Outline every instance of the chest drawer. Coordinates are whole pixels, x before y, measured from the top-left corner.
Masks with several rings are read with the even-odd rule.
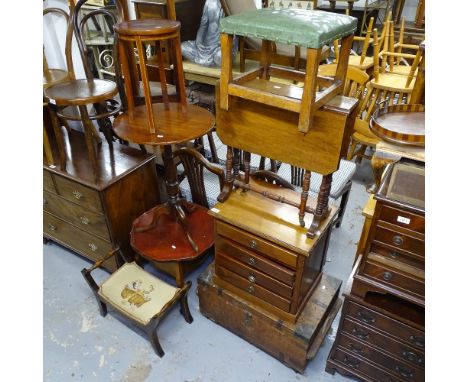
[[[290,300],[282,297],[259,285],[253,284],[246,279],[239,275],[223,267],[216,263],[216,274],[221,278],[231,284],[247,293],[271,304],[285,311],[289,311],[290,305]]]
[[[53,193],[56,193],[54,181],[53,182],[52,176],[49,171],[43,170],[43,189]]]
[[[263,272],[268,275],[290,286],[294,284],[295,275],[294,271],[253,252],[248,250],[243,247],[225,239],[219,236],[218,236],[215,243],[216,253],[220,252],[247,265],[252,268]]]
[[[267,289],[285,298],[290,299],[293,291],[291,287],[275,279],[268,275],[253,268],[249,267],[242,263],[225,255],[220,252],[216,252],[216,262],[221,266],[245,278],[253,285],[258,285]]]
[[[402,210],[388,206],[384,205],[381,209],[379,219],[395,225],[401,227],[415,231],[424,234],[425,232],[425,217],[418,215]]]
[[[377,244],[376,242],[372,242],[369,252],[378,254],[385,257],[420,269],[423,270],[425,269],[425,265],[424,258],[420,259],[416,258],[416,257],[406,253],[403,251],[387,247],[382,244]]]
[[[337,347],[334,353],[333,357],[334,361],[344,366],[348,369],[353,373],[355,373],[359,376],[364,377],[368,380],[378,382],[392,382],[401,381],[402,379],[397,378],[391,374],[377,367],[373,364],[368,362],[364,359],[356,356],[350,352],[344,350],[340,347]]]
[[[401,343],[387,336],[386,336],[371,328],[345,317],[342,324],[342,333],[345,333],[352,337],[378,348],[386,351],[398,358],[421,368],[424,368],[424,353],[421,351]]]
[[[373,348],[359,341],[349,337],[346,335],[340,335],[338,338],[338,346],[348,350],[353,353],[373,362],[390,372],[397,375],[400,378],[407,381],[424,381],[424,370],[407,364]]]
[[[87,187],[81,184],[77,183],[63,177],[55,176],[55,180],[58,190],[58,194],[64,198],[81,206],[87,209],[102,213],[103,212],[100,197],[98,191]]]
[[[266,240],[257,237],[249,233],[217,220],[216,225],[217,234],[238,243],[252,251],[268,257],[281,263],[293,269],[295,269],[297,265],[297,254]]]
[[[109,252],[112,248],[111,244],[97,237],[79,229],[64,221],[44,211],[43,216],[43,228],[44,232],[60,242],[70,247],[76,251],[95,261],[100,259]]]
[[[418,257],[424,257],[425,249],[425,242],[402,233],[389,230],[389,229],[377,226],[375,232],[373,239],[389,245],[395,248],[403,250],[408,252]]]
[[[54,194],[47,192],[43,192],[44,207],[43,205],[44,210],[61,218],[69,222],[94,235],[96,235],[108,241],[110,241],[109,233],[104,215],[90,210],[88,210],[81,206],[70,202]]]
[[[397,289],[404,290],[422,297],[424,297],[425,291],[425,282],[407,276],[395,270],[376,264],[367,261],[364,266],[363,270],[363,274],[367,275],[367,276],[377,280],[382,283],[393,287]]]
[[[357,321],[382,331],[411,346],[424,350],[425,343],[424,338],[424,333],[417,329],[367,308],[352,301],[348,301],[345,309],[347,315]]]

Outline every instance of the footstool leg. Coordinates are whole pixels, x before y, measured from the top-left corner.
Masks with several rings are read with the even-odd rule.
[[[193,322],[193,318],[190,312],[188,304],[187,295],[186,293],[181,299],[180,302],[181,308],[181,312],[185,319],[188,324],[189,322],[189,324]]]
[[[159,357],[163,357],[165,353],[164,352],[159,342],[157,334],[156,328],[149,333],[149,338],[152,346],[154,350]]]
[[[99,305],[100,314],[102,317],[106,317],[107,313],[107,305],[103,302],[99,300],[98,301],[98,307]]]

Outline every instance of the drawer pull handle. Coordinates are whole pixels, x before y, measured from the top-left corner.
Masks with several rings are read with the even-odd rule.
[[[343,361],[345,364],[345,365],[349,366],[355,369],[357,369],[360,363],[360,361],[356,359],[350,358],[346,355],[345,356]]]
[[[251,240],[249,243],[249,247],[253,249],[256,249],[258,245],[258,244],[255,240]]]
[[[85,216],[81,216],[80,219],[81,223],[85,225],[88,225],[90,223],[90,219]]]
[[[248,260],[248,263],[251,265],[255,265],[255,259],[252,257],[251,256]]]
[[[395,245],[400,246],[403,244],[403,238],[401,236],[397,235],[395,235],[392,240]]]
[[[82,194],[78,191],[76,190],[75,189],[72,193],[75,198],[79,200],[82,198]]]
[[[95,252],[98,248],[98,246],[93,243],[89,243],[88,246],[90,247],[91,251]]]
[[[253,294],[255,292],[255,288],[254,286],[250,286],[247,288],[247,292],[251,294]]]
[[[355,327],[355,328],[352,329],[353,334],[357,337],[361,339],[369,339],[369,333]]]
[[[256,282],[256,279],[254,275],[252,274],[251,273],[248,277],[249,282],[254,283]]]
[[[364,351],[363,348],[357,346],[351,343],[349,343],[349,347],[351,350],[352,351],[359,354],[363,354]]]
[[[410,351],[403,351],[402,354],[403,358],[404,358],[409,361],[416,364],[421,365],[424,363],[423,358],[415,353]]]
[[[409,339],[413,343],[417,346],[423,348],[424,348],[425,343],[424,342],[424,338],[412,335],[411,335]]]
[[[373,324],[375,322],[375,318],[370,315],[363,312],[364,311],[360,311],[357,313],[357,317],[362,321],[365,323],[369,324]]]
[[[392,273],[388,272],[384,272],[383,275],[383,279],[386,281],[390,281],[392,279],[393,275]]]
[[[399,253],[395,251],[391,251],[393,252],[390,252],[390,257],[394,259],[398,258],[399,254]]]
[[[56,231],[57,227],[54,225],[50,223],[49,222],[48,226],[50,230],[55,231]]]
[[[395,371],[401,375],[402,376],[406,378],[412,378],[414,377],[414,373],[409,369],[405,367],[400,366],[396,365],[398,366],[395,366]]]

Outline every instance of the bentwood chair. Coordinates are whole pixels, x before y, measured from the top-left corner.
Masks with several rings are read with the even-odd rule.
[[[112,147],[113,137],[112,125],[109,118],[119,113],[121,104],[112,98],[118,94],[118,87],[115,82],[107,80],[94,78],[88,59],[88,49],[85,44],[82,32],[84,25],[89,18],[100,13],[109,18],[115,23],[117,22],[115,15],[107,10],[100,9],[90,12],[79,21],[78,16],[81,7],[88,0],[79,0],[74,8],[72,18],[73,29],[77,40],[86,78],[82,79],[70,79],[48,87],[45,91],[45,97],[54,102],[58,109],[57,114],[62,120],[80,121],[83,127],[89,159],[93,168],[96,182],[98,178],[98,148],[101,143],[101,138],[92,121],[96,121],[104,132],[108,144]],[[120,78],[118,64],[116,70],[116,78]],[[71,56],[71,46],[69,46],[67,54]]]
[[[123,265],[102,283],[98,285],[90,273],[99,267],[103,262],[119,253],[124,256],[118,247],[87,269],[82,269],[81,273],[92,290],[98,304],[101,316],[105,317],[109,306],[144,331],[149,338],[153,348],[160,357],[164,356],[164,352],[159,342],[157,334],[157,328],[160,322],[175,305],[180,304],[181,312],[186,322],[192,323],[193,319],[188,306],[187,295],[191,285],[190,281],[180,288],[175,287],[150,274],[137,264],[126,259]]]
[[[74,69],[71,54],[71,49],[73,30],[69,16],[63,9],[57,8],[43,8],[44,25],[47,25],[47,18],[50,23],[52,16],[59,16],[66,22],[67,30],[65,41],[65,47],[66,69],[58,68],[50,68],[44,47],[43,51],[43,91],[55,85],[75,79]],[[49,103],[48,99],[44,95],[43,108],[44,115],[43,120],[51,123],[54,134],[55,142],[56,140],[59,156],[59,163],[61,170],[66,170],[66,159],[65,148],[61,131],[60,122],[57,117],[56,113],[57,109],[55,105]],[[49,137],[49,129],[45,124],[43,127],[43,141],[47,164],[54,165],[55,163],[51,148],[51,137]]]

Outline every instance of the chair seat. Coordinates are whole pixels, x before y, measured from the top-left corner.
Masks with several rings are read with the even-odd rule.
[[[298,9],[283,9],[265,8],[252,11],[249,11],[223,18],[220,22],[222,33],[269,40],[290,45],[298,45],[313,49],[319,49],[324,45],[330,43],[334,40],[353,33],[356,29],[357,25],[357,19],[352,17],[329,12]]]
[[[391,73],[391,74],[395,74],[407,76],[409,75],[411,70],[411,66],[401,65],[397,65],[395,66],[394,66],[393,70]],[[418,71],[416,68],[415,72],[415,76],[416,75]]]
[[[86,105],[92,103],[98,103],[113,97],[117,94],[117,87],[115,82],[107,80],[95,79],[91,81],[84,79],[79,79],[58,84],[50,87],[45,90],[45,96],[54,101],[59,106],[77,105],[75,106]]]
[[[380,140],[374,133],[370,130],[369,123],[364,120],[360,119],[355,120],[354,128],[353,139],[355,139],[362,143],[375,146]]]
[[[350,55],[349,58],[348,62],[349,66],[357,67],[358,68],[365,71],[372,67],[374,64],[373,57],[368,57],[366,56],[363,61],[362,64],[360,63],[361,57],[359,56],[354,55]]]
[[[130,263],[126,263],[115,272],[104,282],[100,286],[98,292],[99,296],[116,309],[129,316],[143,325],[147,325],[154,316],[161,312],[164,306],[170,302],[175,296],[179,289],[170,285],[150,274],[134,262]]]
[[[46,89],[52,86],[62,82],[66,81],[68,77],[68,72],[62,69],[48,69],[43,75],[43,88]]]
[[[346,185],[352,178],[356,170],[356,163],[342,159],[338,170],[332,174],[332,184],[330,192],[330,197],[335,200],[342,196],[344,190]],[[309,193],[311,196],[315,196],[319,193],[322,180],[322,175],[312,171],[311,175]],[[283,163],[278,170],[278,175],[287,180],[290,181],[291,177],[291,165]],[[296,190],[300,192],[303,188],[296,186]]]
[[[371,83],[372,87],[393,92],[410,91],[414,88],[415,78],[413,78],[409,86],[407,88],[406,85],[407,77],[401,75],[390,73],[380,73],[379,76],[378,82],[373,79],[372,78]]]

